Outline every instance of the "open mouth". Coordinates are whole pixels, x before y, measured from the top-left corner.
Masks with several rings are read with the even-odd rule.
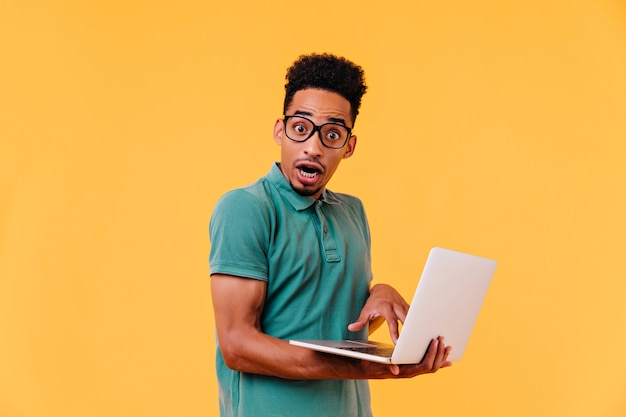
[[[308,178],[313,178],[319,174],[320,170],[314,167],[308,166],[304,166],[300,167],[300,173],[303,177]]]

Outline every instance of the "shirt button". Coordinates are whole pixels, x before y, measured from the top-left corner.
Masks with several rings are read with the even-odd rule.
[[[323,232],[326,233],[328,232],[326,231],[328,231],[326,226],[323,227]]]

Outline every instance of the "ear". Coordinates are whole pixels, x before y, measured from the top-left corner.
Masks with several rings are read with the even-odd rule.
[[[273,135],[274,135],[274,140],[279,146],[282,145],[283,136],[284,132],[284,124],[282,119],[277,119],[275,123]]]
[[[352,156],[355,150],[357,142],[357,137],[353,134],[348,140],[347,145],[346,143],[345,151],[342,159],[346,159]]]

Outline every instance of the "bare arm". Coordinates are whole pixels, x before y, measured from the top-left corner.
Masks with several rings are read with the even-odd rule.
[[[220,347],[226,363],[229,368],[245,372],[270,375],[288,379],[372,379],[415,376],[424,373],[434,372],[441,367],[450,365],[446,360],[449,350],[439,339],[433,342],[422,364],[416,365],[386,365],[322,354],[306,349],[291,345],[286,341],[275,338],[263,333],[260,323],[266,289],[266,282],[220,274],[213,274],[211,278],[211,288],[217,331]]]
[[[342,379],[354,374],[354,363],[323,356],[309,350],[296,347],[283,340],[272,337],[262,332],[260,321],[266,290],[266,283],[262,281],[218,274],[211,276],[211,288],[218,338],[225,362],[230,368],[245,372],[269,375],[290,379]]]

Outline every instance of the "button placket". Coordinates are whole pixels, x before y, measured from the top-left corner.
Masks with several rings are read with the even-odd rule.
[[[322,247],[324,251],[324,255],[327,262],[339,262],[341,259],[338,252],[336,243],[333,237],[328,228],[327,221],[322,209],[322,201],[317,201],[315,207],[316,214],[319,220],[321,228],[321,239]]]

